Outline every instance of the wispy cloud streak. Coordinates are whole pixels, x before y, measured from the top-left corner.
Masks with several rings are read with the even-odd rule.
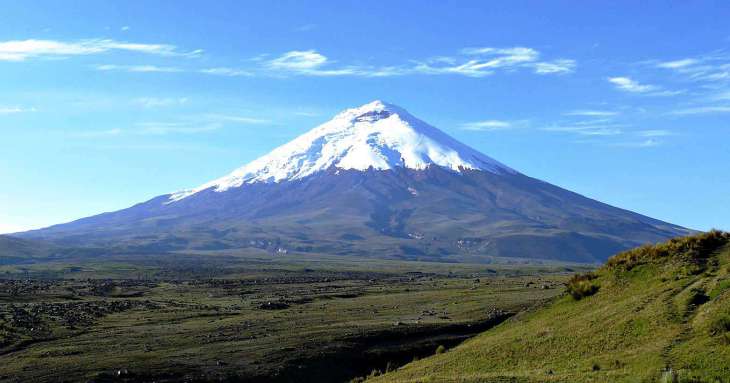
[[[658,87],[653,85],[642,84],[628,77],[611,77],[607,79],[611,83],[616,86],[617,89],[633,93],[645,93],[654,91],[658,89]]]
[[[712,106],[703,106],[686,108],[673,111],[671,114],[678,115],[690,115],[707,114],[730,113],[730,105],[716,105]]]
[[[511,121],[499,120],[485,120],[481,121],[477,121],[465,123],[460,126],[464,130],[472,131],[491,132],[496,131],[509,130],[521,128],[528,126],[528,121],[526,120]]]
[[[200,73],[212,75],[232,77],[246,76],[250,76],[254,75],[251,72],[239,69],[226,67],[216,67],[212,68],[207,68],[199,70]]]
[[[674,96],[682,93],[685,91],[679,90],[668,90],[656,85],[644,84],[641,83],[628,77],[609,77],[607,80],[611,83],[618,89],[626,92],[654,96]]]
[[[176,73],[183,72],[183,69],[176,67],[165,66],[149,65],[123,65],[106,64],[102,65],[98,65],[94,68],[100,71],[118,71],[127,72],[150,73]]]
[[[609,117],[618,115],[619,113],[615,111],[597,110],[590,110],[583,109],[579,110],[575,110],[564,113],[565,116],[573,116],[594,117]]]
[[[34,112],[37,110],[34,108],[26,108],[15,106],[0,106],[0,115],[7,115],[23,113]]]
[[[164,56],[187,57],[197,57],[202,54],[202,50],[197,50],[185,52],[179,50],[176,46],[168,44],[155,44],[122,42],[109,39],[91,39],[76,41],[40,40],[35,39],[0,41],[0,61],[24,61],[34,58],[58,58],[99,54],[114,51],[122,51]]]
[[[537,50],[526,47],[498,48],[484,47],[462,49],[457,56],[443,56],[422,60],[413,60],[408,64],[381,66],[343,65],[339,66],[334,62],[324,55],[314,50],[294,50],[263,62],[263,69],[270,73],[281,75],[338,76],[385,77],[411,75],[461,75],[471,77],[483,77],[491,75],[499,71],[513,71],[521,69],[528,69],[534,73],[544,75],[569,73],[575,70],[576,64],[575,60],[565,59],[558,59],[550,61],[539,61],[540,54]]]

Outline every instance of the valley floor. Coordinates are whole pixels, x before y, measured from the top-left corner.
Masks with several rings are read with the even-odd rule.
[[[539,304],[565,291],[563,285],[571,270],[556,266],[548,267],[440,264],[369,261],[297,261],[263,256],[243,262],[223,263],[215,270],[188,269],[183,256],[178,263],[163,257],[154,265],[115,260],[77,265],[61,263],[0,268],[0,275],[16,278],[0,280],[0,381],[16,382],[95,381],[152,381],[341,382],[369,374],[373,370],[387,370],[434,353],[439,345],[449,348],[524,309]],[[184,277],[203,272],[209,276]],[[177,270],[165,262],[178,264]]]

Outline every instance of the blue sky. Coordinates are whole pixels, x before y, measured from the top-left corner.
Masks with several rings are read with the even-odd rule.
[[[695,229],[730,228],[730,18],[728,2],[597,2],[367,1],[228,1],[205,2],[3,1],[0,22],[0,233],[45,226],[129,206],[154,196],[199,185],[224,174],[325,121],[340,110],[380,99],[395,103],[460,140],[522,172],[611,204]]]

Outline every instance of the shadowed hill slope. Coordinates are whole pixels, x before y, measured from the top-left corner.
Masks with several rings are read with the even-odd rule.
[[[714,232],[676,239],[654,246],[645,246],[616,255],[593,274],[573,277],[566,294],[547,306],[519,316],[445,353],[409,364],[394,372],[372,379],[373,382],[641,382],[647,381],[686,382],[730,382],[730,233]]]
[[[220,192],[206,190],[171,204],[166,195],[120,211],[107,213],[44,229],[18,234],[25,238],[40,239],[66,246],[122,247],[134,251],[209,250],[244,248],[332,254],[442,261],[464,260],[479,261],[488,256],[526,258],[597,263],[605,261],[611,254],[646,243],[654,243],[689,233],[687,229],[607,205],[521,174],[497,175],[487,172],[465,170],[458,174],[436,166],[423,170],[399,169],[362,171],[332,169],[300,180],[277,183],[256,183]]]
[[[41,241],[30,240],[4,235],[0,235],[0,262],[5,258],[9,259],[12,258],[27,259],[25,258],[43,257],[49,255],[54,248],[52,245]]]

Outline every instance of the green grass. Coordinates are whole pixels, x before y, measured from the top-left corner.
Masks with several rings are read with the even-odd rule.
[[[546,307],[526,313],[480,335],[447,352],[411,363],[391,373],[368,380],[374,382],[654,382],[730,382],[730,284],[730,233],[711,232],[652,246],[647,246],[617,255],[595,273],[596,279],[574,278],[574,282],[595,284],[601,288],[577,300],[568,294],[558,298]]]

